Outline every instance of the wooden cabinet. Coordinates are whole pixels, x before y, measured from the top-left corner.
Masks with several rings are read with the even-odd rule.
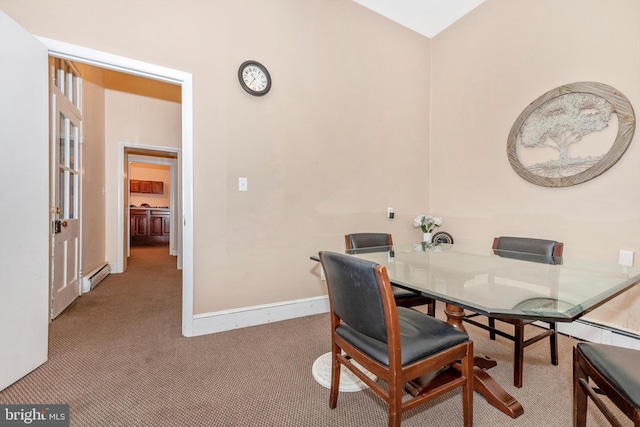
[[[163,189],[164,183],[161,181],[135,180],[130,180],[130,192],[135,193],[161,194],[163,194]]]
[[[151,193],[154,194],[163,194],[163,182],[161,181],[150,181],[151,183]]]
[[[130,217],[131,226],[130,233],[132,237],[140,235],[144,236],[148,235],[149,223],[149,219],[148,212],[144,209],[137,210],[132,210]]]
[[[171,214],[169,209],[161,208],[130,208],[130,231],[131,245],[157,244],[160,243],[169,243],[171,218]]]

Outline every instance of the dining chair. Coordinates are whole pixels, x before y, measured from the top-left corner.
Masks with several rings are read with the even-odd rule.
[[[494,340],[499,335],[514,342],[514,384],[518,389],[522,387],[523,380],[524,348],[549,336],[550,344],[550,358],[553,365],[558,365],[558,350],[556,326],[556,322],[548,322],[549,328],[532,337],[525,339],[525,326],[533,323],[537,319],[520,319],[488,317],[488,325],[478,322],[472,318],[483,315],[476,313],[465,315],[464,321],[489,331],[490,339]],[[526,254],[547,256],[543,260],[548,263],[555,263],[563,255],[563,243],[550,240],[522,237],[503,237],[494,238],[492,249],[501,250]],[[496,328],[495,320],[514,325],[514,333],[510,334]]]
[[[640,427],[640,369],[640,351],[636,350],[608,345],[582,342],[577,344],[573,351],[573,427],[586,427],[588,398],[590,397],[612,426],[619,427],[623,425],[615,416],[600,396],[605,395],[609,401],[616,405],[620,411],[630,419],[635,427]]]
[[[330,306],[332,352],[332,366],[329,405],[332,410],[337,406],[341,365],[350,370],[388,404],[388,426],[399,427],[403,413],[419,405],[460,387],[462,388],[463,418],[465,426],[472,426],[473,416],[473,344],[466,333],[455,328],[440,320],[411,309],[396,305],[386,268],[373,262],[334,252],[321,251],[319,257],[326,276]],[[447,377],[445,381],[434,381],[434,388],[418,396],[405,398],[403,390],[405,383],[431,372],[437,371],[448,365],[459,371],[458,375]],[[385,386],[374,381],[359,369],[357,364],[385,382]]]
[[[393,246],[392,234],[382,233],[353,233],[345,235],[345,245],[347,250],[355,249],[379,247],[388,247]],[[413,307],[427,305],[427,313],[432,316],[435,316],[436,303],[434,299],[424,296],[419,293],[401,288],[396,286],[392,286],[393,293],[397,305],[404,307]]]

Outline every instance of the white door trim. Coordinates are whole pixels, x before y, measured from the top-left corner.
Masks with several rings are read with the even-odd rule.
[[[59,41],[36,36],[38,40],[46,46],[50,55],[107,69],[179,85],[182,89],[182,168],[181,173],[182,195],[182,234],[183,238],[182,253],[182,334],[188,337],[193,336],[193,238],[194,234],[193,225],[193,89],[192,74],[185,72],[111,54]]]

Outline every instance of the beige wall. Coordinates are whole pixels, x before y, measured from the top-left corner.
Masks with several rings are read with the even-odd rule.
[[[118,217],[128,218],[127,211],[122,212],[118,210],[118,186],[127,183],[118,172],[119,168],[118,159],[119,152],[123,150],[123,143],[128,146],[181,148],[181,114],[180,87],[164,83],[111,71],[106,71],[105,76],[105,117],[106,123],[105,138],[106,142],[105,159],[107,212],[106,217],[106,248],[108,261],[113,265],[118,265]],[[125,207],[129,204],[124,202],[121,206]],[[125,245],[128,239],[123,239]],[[169,193],[165,192],[169,198]]]
[[[129,178],[133,180],[147,180],[163,182],[163,194],[137,193],[130,193],[130,203],[139,207],[142,203],[146,203],[153,207],[170,207],[170,167],[165,165],[160,165],[144,163],[138,163],[132,162],[130,165],[130,171]]]
[[[416,213],[429,211],[428,148],[430,81],[430,41],[348,0],[330,0],[164,1],[141,1],[0,0],[0,8],[34,34],[192,73],[194,92],[194,313],[202,313],[326,294],[325,285],[317,279],[317,266],[307,258],[320,248],[341,247],[346,232],[382,230],[392,232],[397,243],[412,241],[420,236],[411,224]],[[120,114],[117,105],[130,103],[122,92],[106,90],[106,176],[114,177],[117,141],[148,141],[140,126],[148,121]],[[255,59],[267,66],[274,80],[271,92],[263,98],[251,97],[238,86],[237,68],[246,59]],[[114,239],[114,187],[118,183],[106,181],[107,239]],[[249,177],[249,192],[237,192],[239,176]],[[132,111],[140,115],[148,111],[142,100],[136,99]],[[396,220],[385,219],[387,205],[395,208]],[[58,23],[69,19],[76,24],[66,27]]]
[[[82,234],[83,238],[82,251],[82,268],[83,274],[89,273],[94,269],[102,265],[106,261],[105,246],[105,214],[106,210],[105,195],[105,113],[104,102],[105,98],[104,83],[104,73],[99,69],[78,64],[83,80],[83,133],[82,156]]]
[[[432,102],[430,200],[433,212],[442,216],[457,242],[489,245],[495,235],[527,235],[564,241],[566,255],[617,263],[619,249],[635,250],[637,266],[640,252],[640,149],[637,132],[626,154],[610,170],[590,181],[573,187],[546,188],[533,185],[519,177],[510,166],[506,153],[507,138],[513,122],[529,104],[545,92],[563,84],[582,81],[597,81],[614,87],[625,94],[637,111],[640,104],[640,2],[633,0],[487,0],[457,23],[434,38],[432,44]],[[597,310],[588,317],[640,332],[640,289],[636,289]]]
[[[419,211],[444,217],[443,229],[452,233],[457,243],[489,244],[493,236],[503,234],[535,235],[564,241],[567,255],[617,262],[618,249],[640,250],[640,209],[637,135],[623,158],[602,176],[574,187],[552,189],[534,186],[515,175],[506,158],[506,139],[513,121],[530,102],[553,87],[576,81],[599,81],[618,88],[635,106],[640,104],[640,3],[635,0],[489,0],[430,41],[348,0],[194,1],[159,1],[151,8],[143,0],[116,1],[0,0],[0,8],[32,33],[192,73],[194,90],[194,313],[201,313],[325,294],[324,284],[316,279],[317,267],[307,257],[319,248],[340,247],[345,232],[377,230],[391,231],[397,244],[419,238],[410,221]],[[164,140],[157,120],[148,120],[146,100],[109,89],[106,93],[107,121],[106,175],[113,176],[117,152],[113,142]],[[274,80],[271,92],[262,98],[251,97],[237,85],[237,66],[246,59],[257,59],[268,67]],[[637,290],[592,313],[594,318],[636,331],[640,330],[637,317],[640,300]],[[114,207],[113,183],[107,182],[106,209]],[[249,177],[249,192],[237,192],[237,178]],[[57,24],[67,12],[78,25],[64,27]],[[395,208],[396,220],[385,219],[386,206]],[[107,224],[106,236],[114,236]]]

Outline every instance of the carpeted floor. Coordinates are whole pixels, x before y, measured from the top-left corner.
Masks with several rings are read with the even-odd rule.
[[[311,367],[316,357],[330,350],[329,317],[325,314],[193,338],[181,337],[181,275],[165,247],[133,248],[127,272],[110,276],[91,292],[81,297],[50,325],[49,361],[0,393],[0,403],[70,403],[72,426],[185,426],[272,426],[276,427],[331,426],[357,427],[386,426],[388,409],[372,391],[339,394],[337,409],[328,409],[328,391],[312,379]],[[530,347],[525,352],[524,388],[512,387],[511,343],[501,338],[493,342],[479,329],[468,326],[477,354],[488,354],[499,362],[489,373],[524,405],[525,414],[514,420],[493,408],[478,394],[474,394],[474,426],[572,426],[571,351],[575,341],[567,337],[560,337],[560,366],[549,364],[547,340]],[[462,422],[461,395],[456,391],[404,415],[402,426],[460,426]],[[590,404],[589,426],[609,425]]]

